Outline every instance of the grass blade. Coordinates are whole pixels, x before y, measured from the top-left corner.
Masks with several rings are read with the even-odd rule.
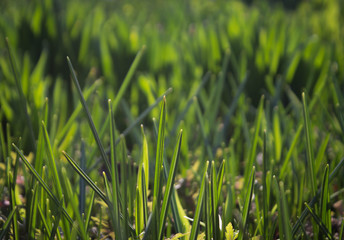
[[[156,157],[155,168],[154,183],[153,204],[153,214],[154,218],[152,219],[155,226],[153,229],[153,233],[154,239],[158,239],[159,220],[156,218],[160,216],[160,210],[158,204],[160,203],[162,188],[161,181],[161,170],[163,166],[164,141],[165,129],[166,113],[165,104],[166,106],[166,101],[165,97],[161,107],[161,109],[159,126],[158,137],[157,148]]]
[[[331,232],[331,211],[332,210],[328,209],[329,199],[330,201],[329,194],[329,165],[327,164],[325,168],[325,172],[323,178],[320,197],[320,216],[322,221],[325,225],[329,232],[330,234]]]
[[[59,201],[56,197],[51,191],[48,186],[39,175],[37,172],[25,157],[23,154],[15,144],[12,144],[12,145],[17,153],[18,153],[25,164],[26,166],[34,176],[37,180],[42,186],[51,199],[54,201],[57,206],[60,206],[61,203]],[[63,207],[63,213],[71,225],[73,222],[73,221],[65,209]]]
[[[67,160],[78,174],[83,178],[86,182],[97,194],[103,201],[109,205],[111,205],[109,200],[106,196],[96,185],[89,177],[77,164],[64,150],[63,152],[63,154]]]
[[[330,233],[327,228],[324,224],[319,217],[307,203],[305,203],[306,208],[310,211],[309,212],[317,224],[318,224],[319,228],[328,239],[333,239]]]
[[[201,211],[202,209],[202,205],[204,197],[205,187],[205,182],[207,178],[207,173],[209,162],[207,162],[205,168],[202,180],[198,198],[197,202],[196,209],[192,226],[189,240],[196,240],[198,235]]]
[[[168,177],[164,195],[161,212],[160,216],[159,233],[159,238],[157,239],[162,239],[163,226],[165,225],[168,207],[171,198],[172,188],[174,183],[174,179],[176,174],[177,165],[178,163],[180,150],[181,146],[182,136],[182,129],[179,134],[178,141],[173,154],[172,160]]]
[[[78,81],[74,69],[70,60],[68,56],[67,59],[68,65],[72,75],[72,79],[77,89],[79,96],[79,98],[86,113],[88,122],[96,142],[99,149],[104,162],[105,162],[108,172],[111,169],[110,164],[97,132],[93,121],[89,110],[87,106],[86,102],[84,98]]]

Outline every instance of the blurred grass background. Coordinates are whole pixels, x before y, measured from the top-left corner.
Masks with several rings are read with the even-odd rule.
[[[255,106],[262,94],[274,95],[281,94],[282,99],[286,102],[283,86],[288,84],[298,97],[304,88],[311,96],[317,81],[333,72],[341,80],[344,74],[343,63],[343,3],[339,1],[301,1],[297,6],[291,2],[254,1],[247,4],[240,1],[130,1],[56,1],[52,0],[10,1],[1,1],[0,30],[3,36],[7,36],[14,50],[23,85],[25,95],[36,102],[36,106],[42,103],[45,96],[51,97],[56,85],[61,84],[66,93],[67,101],[71,101],[72,91],[66,64],[65,57],[69,55],[76,67],[82,86],[100,76],[104,79],[103,83],[107,90],[106,95],[111,98],[120,86],[135,55],[143,45],[147,45],[147,51],[136,75],[138,85],[150,84],[147,91],[151,91],[157,96],[172,85],[178,96],[187,95],[192,87],[207,72],[219,74],[226,52],[229,51],[228,71],[238,84],[247,76],[248,82],[244,90]],[[8,109],[13,109],[16,93],[10,88],[13,83],[3,37],[0,44],[2,50],[0,56],[2,87],[8,93],[1,97],[1,103],[11,107],[3,111],[6,119],[13,121],[13,113]],[[130,98],[131,105],[140,108],[133,112],[139,113],[142,108],[142,97]],[[130,95],[139,96],[146,93],[131,85]],[[180,97],[170,99],[170,107],[180,104]],[[224,103],[229,103],[231,91],[221,97]],[[282,85],[282,91],[276,91],[277,85]],[[66,111],[70,113],[71,104]]]

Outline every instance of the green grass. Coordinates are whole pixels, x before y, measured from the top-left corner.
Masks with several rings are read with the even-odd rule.
[[[340,26],[343,3],[334,0],[323,3],[303,2],[294,10],[286,11],[278,5],[271,6],[264,2],[248,6],[238,1],[164,3],[132,0],[125,2],[102,2],[96,5],[89,2],[44,0],[41,5],[36,2],[5,4],[0,17],[0,29],[9,37],[0,46],[0,119],[0,239],[94,239],[110,237],[117,239],[319,239],[342,239],[344,226],[343,209],[344,183],[342,179],[344,160],[343,76],[342,37],[344,32]],[[21,39],[24,34],[32,46],[25,45]],[[326,21],[328,26],[320,27]]]

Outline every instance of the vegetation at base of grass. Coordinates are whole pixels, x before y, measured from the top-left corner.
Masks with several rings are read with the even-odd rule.
[[[246,5],[239,1],[216,1],[160,2],[140,1],[92,2],[43,0],[25,2],[1,3],[0,30],[9,37],[0,42],[0,123],[0,239],[96,239],[109,237],[119,239],[294,239],[318,238],[341,239],[344,230],[343,209],[344,183],[342,178],[344,161],[344,105],[343,90],[344,64],[341,20],[344,7],[340,1],[304,1],[293,11],[263,2]]]

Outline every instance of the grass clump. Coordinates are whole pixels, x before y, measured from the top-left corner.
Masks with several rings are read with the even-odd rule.
[[[90,2],[74,12],[66,11],[66,23],[50,19],[50,24],[64,24],[73,29],[72,39],[64,38],[62,44],[72,53],[61,66],[68,74],[45,73],[46,49],[42,53],[36,65],[25,55],[21,57],[10,48],[7,39],[6,60],[0,54],[0,64],[5,81],[0,83],[4,93],[0,98],[0,238],[9,239],[230,239],[342,239],[344,226],[343,215],[343,144],[344,122],[342,114],[344,104],[341,81],[343,65],[340,58],[325,44],[326,34],[318,29],[318,37],[305,37],[309,41],[303,42],[303,34],[311,29],[306,22],[299,26],[306,31],[290,35],[281,32],[292,27],[299,15],[313,5],[305,3],[290,14],[297,18],[282,22],[289,14],[276,7],[274,13],[265,18],[257,10],[272,11],[265,4],[248,7],[238,2],[231,2],[234,10],[222,2],[218,5],[208,2],[209,12],[220,11],[229,13],[229,22],[221,17],[215,17],[206,24],[201,21],[206,8],[192,2],[191,16],[186,16],[180,24],[194,20],[189,32],[179,31],[180,43],[163,41],[165,32],[176,32],[175,18],[166,16],[159,31],[154,31],[155,18],[146,24],[152,35],[128,27],[126,21],[133,1],[125,5],[117,4],[126,11],[108,19],[101,16],[108,3],[97,4],[91,16],[86,15]],[[123,69],[111,68],[118,57],[131,60]],[[85,26],[78,28],[72,14],[85,15]],[[31,25],[37,35],[41,34],[38,14]],[[171,3],[174,17],[187,10]],[[72,42],[80,35],[81,46],[76,55]],[[99,36],[99,53],[88,46]],[[333,1],[325,6],[331,10],[340,3]],[[259,29],[255,24],[255,19],[265,19]],[[62,36],[65,30],[61,26],[55,30]],[[110,30],[99,33],[96,26]],[[333,44],[340,49],[341,45],[335,38]],[[46,32],[50,37],[57,36],[55,32]],[[56,62],[58,54],[47,61]],[[91,62],[87,64],[85,56],[90,56]],[[192,35],[195,41],[186,41]],[[156,15],[159,20],[164,11]],[[240,24],[249,23],[245,29]],[[34,7],[39,13],[39,5]]]

